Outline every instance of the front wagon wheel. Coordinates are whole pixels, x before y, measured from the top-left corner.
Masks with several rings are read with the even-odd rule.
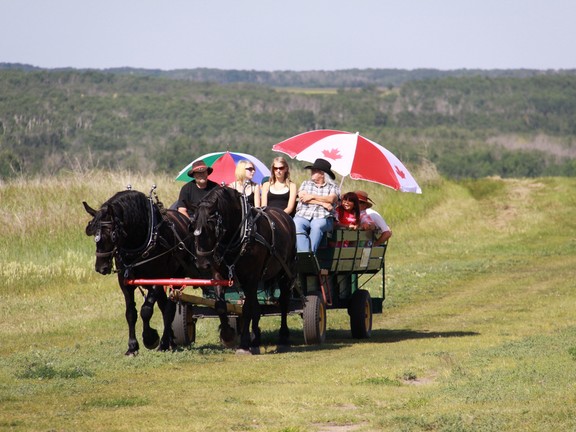
[[[372,304],[371,297],[368,291],[363,289],[355,291],[350,300],[349,308],[348,312],[350,316],[350,324],[352,337],[356,339],[365,339],[371,337],[372,325],[372,320],[373,316],[372,311]]]
[[[307,345],[317,344],[321,344],[324,342],[326,335],[326,307],[321,297],[317,295],[306,295],[303,311],[303,320],[304,340]]]
[[[190,305],[179,303],[176,307],[176,313],[172,325],[175,341],[178,346],[188,346],[195,342],[196,334],[196,325],[197,319],[193,317],[192,307]]]

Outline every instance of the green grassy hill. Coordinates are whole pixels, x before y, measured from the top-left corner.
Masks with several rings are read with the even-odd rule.
[[[221,84],[126,73],[113,73],[98,71],[39,71],[5,70],[0,69],[0,179],[37,175],[57,175],[60,171],[98,169],[140,172],[165,172],[174,175],[190,161],[205,153],[229,150],[253,154],[266,162],[274,158],[271,146],[296,134],[315,129],[335,129],[361,133],[392,151],[410,168],[431,162],[445,178],[479,178],[494,175],[511,177],[576,176],[576,152],[574,119],[576,115],[576,75],[566,72],[505,76],[427,76],[392,87],[373,84],[351,88],[342,83],[327,89],[296,86],[278,88],[260,84],[235,83]]]
[[[386,298],[383,314],[375,315],[372,339],[360,341],[350,339],[348,319],[344,311],[328,311],[328,340],[320,348],[303,345],[301,317],[291,316],[290,325],[295,346],[288,354],[273,354],[278,323],[275,317],[262,319],[265,345],[262,356],[241,357],[219,346],[216,320],[200,320],[196,345],[170,354],[143,350],[137,358],[125,358],[127,335],[122,297],[114,277],[94,273],[94,241],[82,233],[89,218],[80,203],[86,199],[94,208],[127,184],[146,192],[154,182],[160,198],[167,204],[176,198],[180,186],[164,175],[114,174],[93,171],[43,179],[21,180],[0,184],[0,405],[0,431],[78,430],[105,431],[255,430],[276,431],[514,431],[575,430],[573,410],[576,372],[576,180],[572,178],[501,179],[493,178],[462,182],[447,181],[430,172],[414,173],[424,191],[423,195],[403,194],[374,185],[346,180],[344,189],[365,188],[394,230],[386,258]],[[369,282],[370,289],[378,289],[378,277]]]

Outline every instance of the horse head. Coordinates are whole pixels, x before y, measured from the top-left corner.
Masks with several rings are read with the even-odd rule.
[[[221,250],[226,250],[226,246],[231,241],[230,236],[233,235],[233,229],[236,218],[234,217],[239,208],[239,195],[235,190],[225,187],[215,189],[211,192],[200,202],[195,207],[193,216],[191,222],[191,227],[195,239],[196,259],[196,264],[199,269],[207,270],[215,264],[219,264],[223,257],[219,254]]]
[[[96,244],[96,255],[95,270],[103,275],[110,274],[113,268],[112,260],[117,250],[117,242],[123,230],[118,230],[111,212],[111,208],[107,205],[103,205],[99,211],[92,208],[85,202],[83,202],[85,209],[93,218],[87,225],[85,231],[86,235],[90,236],[94,236],[94,240]]]
[[[86,234],[94,237],[96,244],[96,262],[95,267],[96,271],[102,274],[110,274],[113,269],[113,257],[119,259],[122,252],[133,250],[144,242],[147,237],[149,214],[146,197],[143,193],[136,191],[123,191],[117,193],[102,205],[99,210],[92,209],[87,203],[83,203],[86,210],[93,218],[86,227]]]

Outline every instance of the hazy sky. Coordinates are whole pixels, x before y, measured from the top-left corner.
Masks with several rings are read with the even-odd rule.
[[[251,70],[335,70],[353,68],[448,69],[469,68],[491,69],[498,68],[563,69],[576,68],[574,44],[576,40],[576,0],[291,0],[287,1],[261,0],[0,0],[0,62],[23,63],[41,67],[109,68],[125,66],[168,70],[200,67]]]

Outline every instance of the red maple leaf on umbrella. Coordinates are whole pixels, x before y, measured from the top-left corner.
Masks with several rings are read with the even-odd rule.
[[[402,178],[402,179],[406,179],[404,178],[406,177],[404,172],[397,166],[395,166],[395,170],[398,176]]]
[[[338,149],[332,148],[334,149],[328,150],[323,150],[322,152],[325,157],[329,159],[336,160],[342,158],[342,157],[340,154]]]

